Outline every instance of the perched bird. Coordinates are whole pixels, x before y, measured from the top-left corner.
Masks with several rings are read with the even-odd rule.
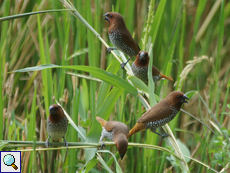
[[[119,152],[120,156],[120,157],[122,160],[127,150],[128,144],[128,142],[127,137],[126,137],[129,132],[129,130],[127,126],[123,123],[116,121],[106,121],[103,119],[99,117],[96,117],[96,119],[102,126],[102,131],[100,139],[101,144],[101,148],[103,148],[105,145],[103,141],[103,138],[107,137],[109,140],[113,140],[114,141],[117,148]]]
[[[64,145],[68,147],[68,144],[64,136],[66,135],[68,125],[68,121],[64,113],[62,108],[58,105],[54,104],[49,107],[49,112],[50,114],[48,118],[47,119],[47,127],[48,139],[47,139],[45,144],[47,148],[49,145],[49,141],[50,137],[54,140],[52,141],[58,142],[60,138],[63,138],[65,142],[64,141]]]
[[[144,51],[140,51],[137,55],[135,60],[132,64],[132,69],[133,73],[136,77],[140,79],[146,84],[148,84],[148,72],[149,58],[148,53]],[[165,75],[161,73],[160,72],[155,66],[152,66],[152,75],[154,83],[155,83],[159,80],[163,78],[173,81],[173,79],[172,78]]]
[[[185,100],[189,98],[182,92],[177,91],[173,91],[166,97],[142,115],[137,121],[137,122],[134,127],[130,130],[128,136],[127,134],[127,138],[128,138],[134,134],[142,130],[150,129],[152,132],[157,134],[161,136],[161,139],[170,135],[166,133],[162,134],[156,132],[156,129],[171,121],[176,115],[180,110],[182,103],[189,103]]]
[[[115,48],[113,47],[111,47],[107,49],[110,54],[110,52],[111,50],[118,49],[129,56],[130,57],[127,61],[127,62],[121,64],[121,68],[123,69],[126,64],[127,64],[131,57],[136,56],[140,50],[139,46],[137,44],[132,37],[132,36],[126,26],[123,17],[119,13],[113,12],[109,12],[105,14],[104,13],[105,18],[103,18],[109,22],[108,34],[109,32],[109,38]]]

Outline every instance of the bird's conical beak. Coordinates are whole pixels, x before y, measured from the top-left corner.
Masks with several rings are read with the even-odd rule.
[[[121,160],[122,160],[125,154],[120,154],[120,156]]]
[[[183,103],[188,103],[188,101],[186,99],[190,100],[189,99],[184,93],[182,100],[180,101]]]
[[[104,20],[105,20],[109,21],[108,14],[109,13],[106,13],[102,16],[105,16]]]
[[[145,53],[143,52],[142,51],[139,55],[139,59],[144,59],[145,57]]]
[[[49,110],[50,114],[55,114],[56,112],[56,108],[58,108],[52,105],[49,107]]]
[[[50,106],[49,109],[50,114],[52,114],[54,110],[54,107],[52,106]]]

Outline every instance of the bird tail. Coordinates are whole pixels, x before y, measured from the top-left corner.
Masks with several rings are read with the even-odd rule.
[[[145,124],[143,123],[136,123],[134,127],[130,130],[127,136],[127,138],[131,137],[132,135],[144,129],[145,129]]]
[[[167,79],[171,81],[173,81],[173,78],[167,76],[161,73],[160,74],[161,78],[163,78]]]
[[[102,126],[103,128],[106,122],[105,120],[100,117],[97,116],[96,119]]]

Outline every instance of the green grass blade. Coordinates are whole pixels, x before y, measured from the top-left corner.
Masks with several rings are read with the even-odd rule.
[[[116,172],[118,173],[122,173],[122,171],[120,166],[114,154],[112,153],[108,150],[98,150],[97,153],[101,152],[102,153],[107,153],[111,154],[115,161],[116,165]]]
[[[42,65],[34,67],[31,67],[19,70],[13,71],[14,72],[24,72],[41,70],[53,68],[62,68],[79,70],[91,73],[92,74],[98,78],[110,84],[119,88],[124,89],[131,94],[136,95],[138,94],[137,90],[130,84],[128,82],[121,78],[111,73],[95,67],[85,66],[59,66],[51,64],[45,64],[47,65]]]
[[[71,11],[68,9],[58,9],[54,10],[48,10],[42,11],[32,12],[20,14],[9,16],[5,17],[1,17],[0,20],[0,21],[4,21],[11,20],[19,18],[26,17],[37,14],[48,13],[56,12],[60,12]]]
[[[98,116],[101,117],[106,120],[108,119],[110,115],[113,110],[114,107],[117,100],[123,92],[124,91],[118,88],[114,87],[105,100],[101,106],[98,110],[97,115],[94,117]],[[101,132],[101,127],[100,123],[96,121],[96,119],[92,122],[94,122],[91,127],[90,130],[87,135],[87,139],[86,142],[95,142],[99,141],[99,139]],[[91,160],[94,156],[96,151],[96,149],[86,149],[85,154],[86,152],[86,158],[87,160]]]

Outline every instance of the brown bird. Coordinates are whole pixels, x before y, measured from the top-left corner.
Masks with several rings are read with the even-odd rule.
[[[96,119],[102,126],[102,131],[100,139],[101,144],[101,148],[103,148],[105,145],[103,141],[103,138],[107,137],[109,140],[113,140],[114,141],[117,148],[119,152],[120,156],[120,157],[122,160],[127,150],[128,145],[127,134],[129,133],[129,129],[128,128],[124,123],[116,121],[106,121],[103,119],[99,117],[96,117]]]
[[[161,136],[161,139],[170,135],[166,133],[162,134],[156,132],[156,129],[164,125],[172,120],[180,110],[182,103],[189,103],[185,100],[189,98],[182,92],[177,91],[173,91],[166,97],[146,112],[138,119],[136,124],[135,125],[130,131],[126,138],[128,138],[134,134],[142,130],[150,129],[152,132],[157,134]]]
[[[109,12],[103,15],[107,17],[103,18],[109,22],[108,34],[109,32],[109,38],[112,43],[115,47],[110,47],[107,49],[110,54],[111,50],[118,49],[129,56],[130,57],[126,62],[121,64],[121,68],[123,69],[126,64],[127,64],[131,57],[136,56],[140,50],[139,46],[137,44],[132,37],[132,36],[126,26],[123,17],[119,13],[113,12]]]
[[[148,84],[148,72],[149,58],[148,53],[144,51],[140,51],[137,55],[135,60],[132,64],[132,69],[133,73],[136,77],[140,79],[146,84]],[[173,79],[172,78],[165,75],[161,73],[160,72],[155,66],[152,66],[152,75],[154,83],[155,83],[159,80],[163,78],[173,81]]]
[[[58,105],[54,104],[49,107],[49,112],[50,114],[48,118],[47,119],[47,127],[48,139],[47,139],[45,144],[47,148],[49,145],[49,141],[50,137],[54,140],[52,141],[58,142],[60,138],[63,138],[65,142],[64,141],[64,146],[67,146],[68,148],[68,144],[64,136],[66,135],[68,125],[68,121],[64,113],[62,108]]]

